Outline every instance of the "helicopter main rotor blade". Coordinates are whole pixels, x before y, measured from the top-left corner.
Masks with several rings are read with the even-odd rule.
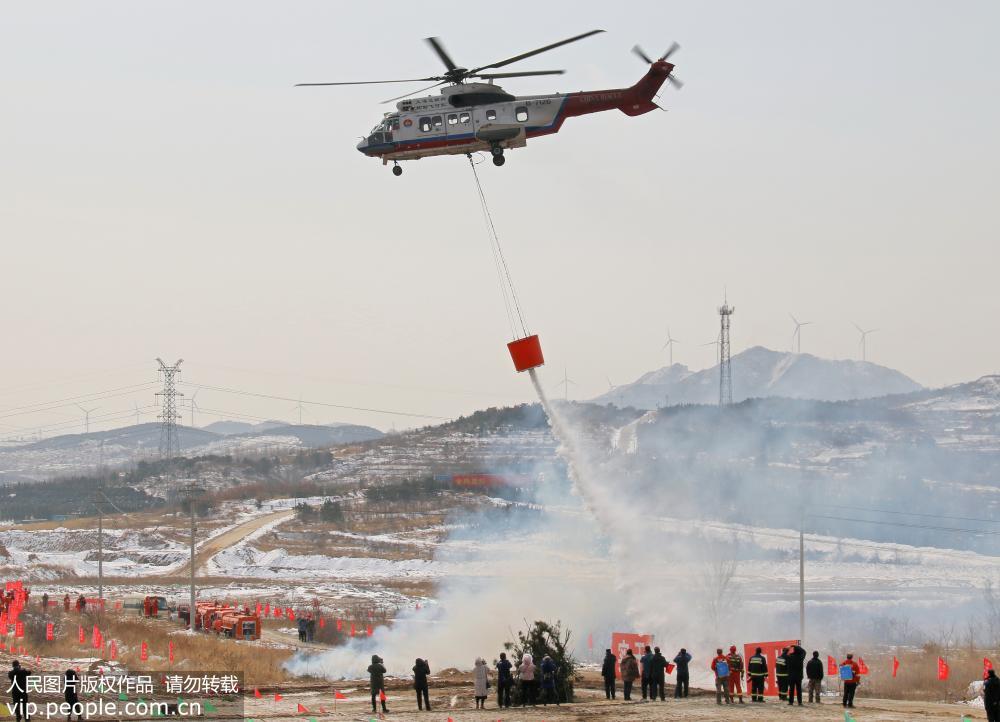
[[[503,60],[490,64],[472,69],[469,74],[477,73],[482,70],[499,68],[570,43],[604,32],[604,30],[596,29],[558,42]]]
[[[671,83],[675,88],[679,90],[683,87],[684,83],[675,77],[675,76],[671,74],[667,76],[667,81]]]
[[[415,94],[427,91],[444,84],[449,81],[443,80],[428,87],[408,92],[408,93],[389,99],[380,102],[381,104],[385,104],[400,100]]]
[[[429,44],[446,67],[450,71],[456,70],[458,66],[454,62],[444,48],[439,38],[435,37],[429,37],[424,40]]]
[[[443,80],[439,77],[425,77],[427,78],[368,81],[327,82],[317,83],[298,83],[293,87],[320,86],[333,86],[348,85],[371,84],[399,83],[410,82],[422,82]]]
[[[509,78],[534,76],[557,75],[565,74],[565,70],[548,70],[546,71],[532,71],[518,72],[496,73],[475,74],[470,76],[478,78],[489,79]]]
[[[646,63],[651,65],[654,61],[643,51],[641,47],[637,44],[632,48],[632,52],[642,59]]]
[[[668,49],[660,58],[660,60],[667,60],[675,52],[680,49],[680,46],[675,40]]]

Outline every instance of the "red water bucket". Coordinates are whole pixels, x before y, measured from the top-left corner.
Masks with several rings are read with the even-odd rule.
[[[539,339],[536,334],[508,343],[508,348],[515,367],[518,372],[522,372],[543,365],[544,361]]]

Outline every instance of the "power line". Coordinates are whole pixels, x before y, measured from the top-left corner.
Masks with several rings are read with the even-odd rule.
[[[82,401],[87,402],[128,395],[155,386],[155,382],[144,382],[146,383],[127,386],[56,400],[17,407],[13,407],[0,411],[0,419],[58,409],[70,406],[75,406],[77,402]]]
[[[1000,523],[999,519],[988,519],[976,517],[955,516],[915,512],[910,512],[862,507],[827,504],[823,504],[824,508],[843,509],[857,511],[865,511],[875,513],[881,513],[894,515],[913,516],[938,519],[945,519],[961,521],[970,521],[997,524],[995,523]]]
[[[874,520],[822,515],[815,515],[809,514],[810,518],[882,525],[949,532],[991,535],[1000,534],[999,530],[983,530],[925,525],[911,524],[900,522],[890,522]]]
[[[12,435],[0,438],[0,440],[7,441],[16,440],[21,437],[35,433],[40,433],[52,431],[59,431],[65,429],[74,428],[79,426],[79,420],[74,420],[33,427],[27,427],[19,430],[17,434]],[[126,411],[116,411],[98,415],[93,415],[91,418],[96,421],[111,421],[128,418],[134,415],[135,409]],[[147,411],[157,407],[152,404],[144,406],[138,407],[140,411]]]
[[[236,389],[187,382],[183,382],[179,385],[196,389],[201,389],[272,400],[285,401],[296,403],[300,402],[308,405],[398,416],[442,420],[451,420],[447,417],[367,407],[361,407],[317,401],[259,393]]]

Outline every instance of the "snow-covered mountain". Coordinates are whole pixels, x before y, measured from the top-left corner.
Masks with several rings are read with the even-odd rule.
[[[896,370],[865,361],[823,359],[810,354],[780,352],[757,346],[744,351],[732,357],[733,400],[737,402],[749,398],[782,397],[834,401],[868,398],[921,390],[921,385]],[[677,404],[710,404],[718,402],[719,366],[693,372],[680,363],[645,374],[632,383],[616,387],[594,399],[595,403],[650,409]]]

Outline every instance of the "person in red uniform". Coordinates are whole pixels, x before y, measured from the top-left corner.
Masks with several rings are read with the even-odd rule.
[[[847,654],[845,659],[840,665],[842,673],[841,677],[844,683],[843,696],[843,706],[853,708],[854,706],[854,699],[857,687],[860,682],[860,670],[859,666],[853,659],[853,654]],[[845,667],[849,667],[851,671],[851,677],[847,678],[843,671]]]
[[[744,662],[742,656],[738,653],[736,645],[732,645],[729,650],[729,654],[726,659],[729,666],[728,691],[731,699],[735,693],[738,697],[739,703],[744,705],[742,685],[742,676],[744,672]]]

